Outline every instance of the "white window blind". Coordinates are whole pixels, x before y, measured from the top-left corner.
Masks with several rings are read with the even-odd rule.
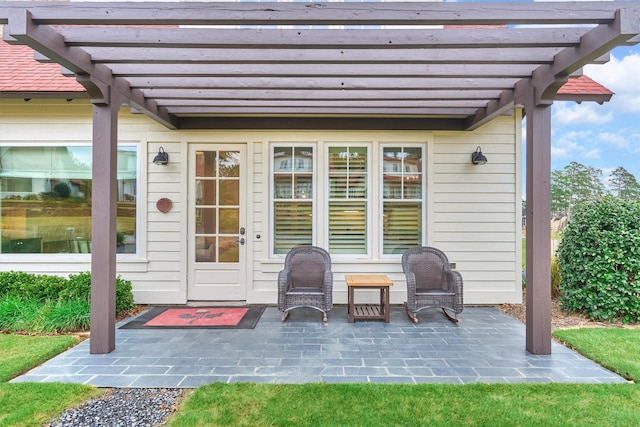
[[[382,219],[383,239],[383,254],[399,254],[411,247],[422,245],[423,226],[423,160],[421,147],[405,147],[387,146],[382,149],[383,153],[382,158],[383,215]]]
[[[295,146],[274,146],[272,161],[273,173],[272,190],[274,231],[273,236],[273,250],[275,254],[285,254],[293,247],[302,244],[312,244],[313,238],[314,166],[313,148],[308,146],[301,147]]]
[[[367,225],[368,193],[367,185],[368,179],[368,147],[336,146],[328,148],[328,178],[329,188],[328,211],[329,228],[328,233],[329,252],[333,254],[366,254],[368,246],[368,229]]]

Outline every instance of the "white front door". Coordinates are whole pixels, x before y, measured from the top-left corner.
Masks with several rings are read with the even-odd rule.
[[[192,301],[213,301],[246,300],[246,295],[246,206],[245,157],[246,149],[245,145],[203,144],[191,144],[189,150],[189,217],[188,256],[189,260],[188,299]]]

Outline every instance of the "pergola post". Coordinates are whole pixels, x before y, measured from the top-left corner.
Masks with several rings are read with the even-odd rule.
[[[117,155],[117,116],[120,105],[110,96],[110,102],[93,104],[93,140],[92,207],[91,300],[90,335],[90,354],[105,354],[115,350],[116,245]]]
[[[551,155],[551,104],[536,105],[532,98],[525,106],[526,116],[526,222],[527,226],[526,237],[526,350],[533,354],[551,354],[551,286],[550,267],[551,263],[550,234],[550,218],[551,214],[550,201]]]

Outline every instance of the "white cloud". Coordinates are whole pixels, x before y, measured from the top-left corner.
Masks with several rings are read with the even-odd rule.
[[[629,148],[630,144],[625,135],[621,133],[601,132],[598,136],[599,140],[609,145],[622,149]]]
[[[640,54],[636,53],[632,53],[619,59],[612,55],[608,63],[600,65],[587,65],[585,68],[585,74],[607,87],[615,93],[609,105],[618,110],[628,112],[640,112],[640,69]]]
[[[599,159],[601,150],[597,148],[595,148],[588,151],[583,154],[583,157],[589,159]]]
[[[595,125],[607,123],[613,120],[613,114],[604,107],[597,104],[589,103],[577,104],[565,102],[556,102],[553,106],[553,124],[564,125],[578,125],[582,124]]]
[[[592,132],[588,130],[583,131],[574,131],[564,132],[557,136],[555,131],[552,137],[552,141],[551,154],[554,159],[569,158],[575,158],[577,154],[582,154],[585,150],[585,141],[592,141],[593,137]]]

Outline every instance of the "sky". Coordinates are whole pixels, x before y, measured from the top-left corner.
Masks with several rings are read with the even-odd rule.
[[[632,47],[620,47],[612,50],[609,63],[598,65],[589,65],[584,68],[585,74],[614,92],[612,99],[601,105],[594,102],[587,102],[580,104],[573,102],[555,101],[552,107],[552,135],[551,170],[560,170],[573,161],[602,170],[604,183],[613,170],[620,166],[632,173],[640,183],[640,44]]]

